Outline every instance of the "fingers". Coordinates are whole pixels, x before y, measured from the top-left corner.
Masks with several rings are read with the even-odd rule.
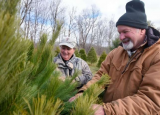
[[[102,105],[97,104],[93,104],[95,105],[92,105],[92,109],[96,111],[95,112],[94,115],[105,115],[105,113]]]
[[[65,81],[65,77],[61,76],[63,77],[59,77],[60,80]]]
[[[77,94],[73,97],[72,97],[67,101],[72,102],[84,93],[79,93]]]
[[[73,98],[72,96],[69,100],[69,102],[73,102],[76,98],[75,95]]]

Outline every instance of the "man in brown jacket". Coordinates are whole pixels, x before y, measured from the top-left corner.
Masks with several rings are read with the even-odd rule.
[[[144,7],[144,3],[139,0],[132,0],[126,4],[126,13],[120,17],[116,24],[117,29],[119,33],[119,37],[121,41],[121,45],[117,48],[110,52],[104,62],[103,61],[99,70],[92,79],[92,80],[87,83],[81,90],[81,91],[85,90],[92,84],[99,80],[102,75],[107,73],[111,78],[112,83],[109,86],[105,91],[104,100],[103,106],[99,105],[93,105],[93,108],[99,107],[96,110],[95,115],[105,115],[103,114],[110,115],[158,115],[160,112],[160,38],[160,33],[155,29],[147,26],[147,20]],[[74,97],[69,100],[71,101],[74,100]]]

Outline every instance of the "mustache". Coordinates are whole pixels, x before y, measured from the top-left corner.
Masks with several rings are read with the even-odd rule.
[[[124,42],[130,41],[130,39],[129,38],[125,38],[121,41]]]

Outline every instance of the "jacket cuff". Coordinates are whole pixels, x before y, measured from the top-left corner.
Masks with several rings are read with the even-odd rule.
[[[80,82],[80,78],[78,76],[77,78],[76,76],[75,81]]]

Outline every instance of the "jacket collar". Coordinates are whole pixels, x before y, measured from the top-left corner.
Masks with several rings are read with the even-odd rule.
[[[160,36],[160,32],[153,28],[154,27],[150,27],[146,30],[147,42],[146,48],[151,46],[159,40]]]
[[[60,63],[64,65],[65,65],[69,62],[72,62],[75,58],[75,54],[73,54],[71,58],[67,61],[64,61],[60,54],[60,52],[57,57],[59,58],[56,60],[56,63]]]

